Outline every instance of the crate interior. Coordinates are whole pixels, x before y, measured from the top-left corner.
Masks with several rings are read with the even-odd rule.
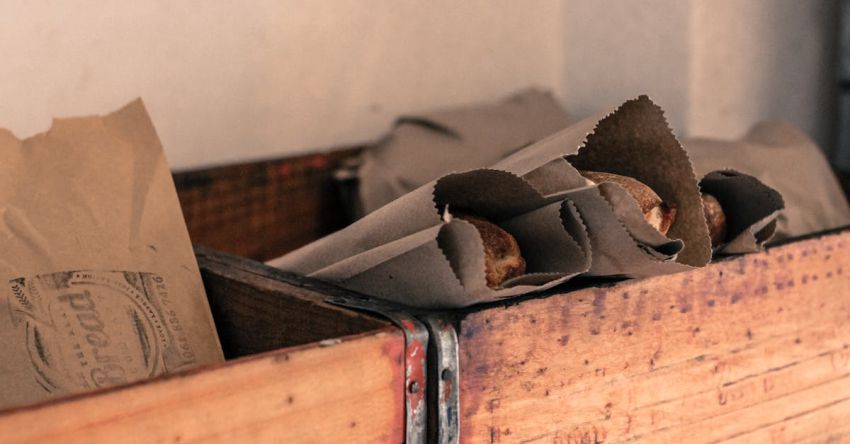
[[[255,261],[200,248],[196,252],[214,320],[226,358],[231,359],[281,348],[303,345],[325,340],[333,340],[346,336],[375,332],[392,326],[388,321],[325,302],[325,292],[337,290],[332,288],[320,292],[308,287],[310,280],[275,270]]]

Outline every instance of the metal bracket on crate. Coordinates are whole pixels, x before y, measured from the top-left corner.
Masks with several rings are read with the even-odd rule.
[[[427,442],[428,413],[427,408],[427,373],[429,333],[425,325],[415,317],[401,310],[392,304],[358,295],[354,296],[326,295],[325,300],[333,304],[374,313],[387,318],[401,329],[405,337],[405,385],[404,389],[405,403],[405,444],[423,444]]]
[[[458,357],[459,351],[457,334],[454,325],[445,318],[438,315],[427,315],[422,317],[430,333],[429,362],[429,374],[431,382],[431,404],[435,423],[432,430],[429,434],[432,442],[443,444],[455,444],[459,442],[460,427],[459,420],[460,407],[459,396],[459,362]]]

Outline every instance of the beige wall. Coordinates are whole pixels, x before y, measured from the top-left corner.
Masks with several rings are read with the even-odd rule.
[[[829,0],[581,0],[568,2],[565,11],[565,62],[562,94],[569,109],[579,114],[588,114],[606,104],[645,92],[664,107],[673,129],[680,135],[729,138],[740,137],[753,123],[766,119],[788,120],[798,125],[824,146],[831,145],[833,138],[832,119],[835,97],[834,45],[836,37],[837,2]]]
[[[624,100],[642,94],[647,94],[665,109],[668,120],[674,129],[681,134],[686,124],[689,89],[689,60],[691,55],[689,44],[691,1],[687,0],[588,0],[568,2],[565,9],[564,31],[565,51],[564,55],[562,93],[570,110],[579,115],[588,115],[601,110],[606,106],[615,106]]]
[[[382,133],[398,113],[481,100],[528,85],[556,85],[560,78],[559,55],[562,51],[560,3],[548,1],[477,0],[473,1],[336,0],[327,2],[266,0],[242,1],[62,1],[54,2],[3,0],[0,4],[0,123],[22,137],[47,129],[51,116],[99,113],[111,110],[139,95],[146,101],[173,167],[180,168],[277,155],[372,139]]]
[[[694,2],[692,37],[691,81],[688,131],[694,135],[728,134],[735,137],[745,132],[755,119],[780,119],[792,121],[826,147],[832,144],[835,136],[832,126],[836,98],[837,74],[836,57],[833,52],[837,43],[836,22],[838,15],[838,1],[822,0],[716,0]]]
[[[830,66],[828,21],[830,0],[538,0],[518,2],[506,0],[428,1],[398,0],[338,0],[323,2],[286,0],[218,1],[183,1],[67,0],[62,2],[2,0],[0,10],[0,123],[22,137],[47,129],[51,116],[99,113],[115,109],[136,96],[144,97],[174,167],[178,169],[307,151],[377,138],[397,114],[491,98],[531,85],[553,88],[573,115],[583,116],[641,93],[648,93],[665,107],[677,134],[734,135],[761,117],[783,117],[796,122],[823,140],[829,130],[821,85]]]

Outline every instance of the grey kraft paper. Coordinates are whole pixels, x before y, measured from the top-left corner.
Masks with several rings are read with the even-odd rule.
[[[789,123],[777,122],[763,122],[754,126],[739,140],[691,139],[683,142],[698,174],[704,176],[713,171],[731,169],[754,177],[764,184],[778,191],[784,200],[786,208],[778,215],[774,240],[781,240],[843,226],[850,224],[850,208],[839,184],[820,148],[801,131]]]
[[[701,191],[712,195],[718,200],[725,212],[727,221],[727,234],[724,242],[714,247],[717,254],[733,254],[757,251],[775,234],[778,214],[785,206],[782,195],[753,177],[733,170],[723,170],[709,173],[700,180]]]
[[[460,307],[545,290],[579,275],[596,276],[639,277],[678,272],[709,263],[712,253],[696,175],[685,151],[673,135],[660,108],[645,95],[625,103],[609,113],[591,117],[513,153],[490,167],[446,174],[384,206],[342,230],[268,263],[273,266],[332,282],[343,287],[410,306],[433,308]],[[485,283],[483,242],[475,227],[452,216],[452,209],[475,213],[496,223],[516,238],[528,266],[525,275],[510,280],[494,290]],[[664,200],[677,208],[677,217],[666,237],[647,224],[635,201],[615,183],[595,184],[584,179],[577,169],[611,172],[631,176],[651,186]]]
[[[51,397],[124,384],[153,376],[223,360],[195,257],[192,249],[171,176],[159,139],[140,99],[107,116],[57,119],[48,131],[21,141],[6,129],[0,132],[0,260],[0,408],[21,405]]]
[[[465,106],[412,115],[399,118],[388,135],[375,146],[362,153],[358,170],[359,184],[358,191],[360,208],[367,214],[397,198],[451,171],[461,171],[490,165],[511,152],[561,130],[570,123],[570,118],[550,93],[535,89],[525,89],[493,103]]]

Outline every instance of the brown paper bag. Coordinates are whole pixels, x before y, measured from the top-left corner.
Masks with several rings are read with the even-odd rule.
[[[726,219],[726,227],[727,231],[725,240],[718,245],[714,245],[715,254],[736,254],[753,252],[761,250],[766,242],[775,235],[780,210],[785,209],[785,203],[780,193],[764,184],[754,177],[732,170],[722,170],[709,173],[700,180],[701,191],[715,197],[723,209]]]
[[[0,130],[0,283],[6,289],[0,292],[0,342],[0,407],[24,404],[53,396],[118,385],[178,370],[223,360],[204,290],[168,166],[158,138],[140,99],[109,116],[57,119],[49,131],[21,141],[7,130]]]
[[[358,194],[362,211],[367,214],[397,198],[447,173],[482,167],[492,164],[513,151],[552,134],[570,124],[570,118],[550,93],[529,88],[493,103],[447,109],[399,118],[389,135],[375,146],[363,152],[358,173],[359,183]]]
[[[347,228],[275,260],[270,265],[333,282],[340,286],[408,305],[423,307],[459,307],[544,290],[578,275],[636,277],[675,272],[706,264],[712,256],[696,178],[688,158],[668,127],[661,109],[644,96],[627,102],[610,113],[592,117],[517,152],[488,168],[445,175],[386,205]],[[485,286],[484,253],[481,237],[469,222],[451,217],[452,208],[465,209],[490,219],[515,236],[528,265],[527,274],[508,281],[496,290]],[[651,232],[634,200],[623,196],[625,191],[614,184],[590,185],[574,167],[630,175],[654,188],[666,201],[675,203],[679,214],[670,231],[672,239]]]
[[[742,138],[737,141],[705,139],[694,139],[683,141],[698,174],[702,177],[713,171],[731,169],[753,176],[766,185],[777,190],[784,198],[786,209],[777,217],[775,241],[812,233],[850,224],[850,208],[838,182],[821,150],[800,130],[788,123],[764,122],[756,125]]]
[[[616,187],[595,187],[591,190],[580,190],[569,197],[576,205],[589,231],[593,253],[591,274],[600,276],[619,275],[636,277],[683,270],[690,266],[703,266],[710,260],[711,251],[696,178],[688,157],[670,129],[661,109],[645,96],[624,103],[613,111],[588,118],[497,163],[493,168],[506,170],[529,178],[536,187],[550,189],[552,181],[542,185],[540,170],[557,164],[561,170],[560,177],[570,177],[560,186],[570,188],[580,177],[577,169],[609,172],[632,177],[651,187],[664,200],[677,206],[676,220],[668,233],[670,240],[683,240],[681,252],[660,261],[642,245],[635,241],[635,235],[645,223],[642,217],[631,220],[617,218],[624,213],[614,208],[613,191]],[[617,206],[632,206],[627,212],[635,215],[636,205],[632,199],[618,199]],[[670,247],[663,242],[656,246]],[[568,162],[558,162],[563,157]]]

